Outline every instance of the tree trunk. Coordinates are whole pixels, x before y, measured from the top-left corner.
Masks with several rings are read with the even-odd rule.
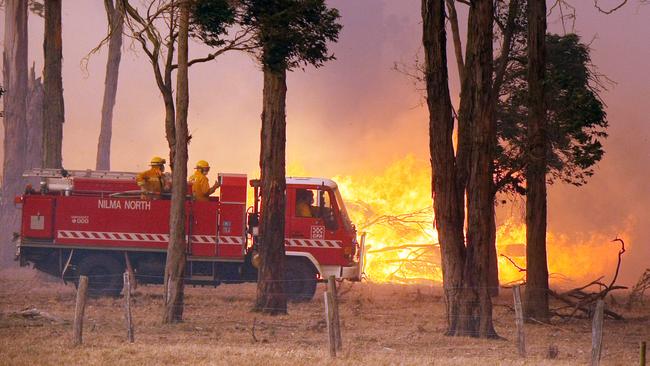
[[[435,218],[442,250],[443,281],[447,301],[448,335],[490,337],[496,336],[492,322],[492,311],[488,280],[490,232],[493,205],[492,176],[493,137],[495,133],[491,95],[492,67],[492,16],[493,6],[491,0],[476,0],[470,7],[467,48],[461,97],[461,107],[462,117],[459,122],[459,139],[458,156],[454,158],[452,139],[453,125],[448,86],[444,5],[443,0],[423,0],[422,8],[427,88],[427,101],[430,112],[430,145],[433,175],[434,203]],[[464,192],[467,186],[468,227],[466,248],[463,242],[464,207]]]
[[[454,124],[448,86],[448,79],[444,4],[443,0],[422,0],[423,44],[425,52],[425,72],[427,92],[427,103],[429,110],[429,142],[432,170],[432,189],[434,196],[435,225],[438,232],[441,249],[443,280],[447,309],[447,335],[455,334],[458,324],[460,306],[459,297],[462,286],[463,264],[465,260],[465,251],[463,234],[464,218],[464,208],[463,193],[458,191],[456,163],[453,146],[453,130]]]
[[[461,84],[464,77],[464,63],[462,49],[462,45],[460,37],[460,33],[459,29],[458,18],[455,5],[455,0],[446,0],[448,12],[448,17],[449,21],[452,31],[452,36],[457,66],[459,78]]]
[[[42,167],[42,155],[43,118],[44,96],[43,84],[40,77],[36,78],[34,65],[31,67],[28,83],[29,91],[27,101],[27,136],[26,159],[26,164],[25,169],[38,168]]]
[[[43,168],[62,168],[62,148],[64,113],[63,89],[62,84],[62,39],[61,16],[61,0],[45,0],[44,5],[45,26],[44,45],[44,65],[43,80],[45,96],[43,114]]]
[[[488,276],[488,280],[490,296],[495,297],[499,296],[499,283],[498,262],[496,246],[496,208],[494,203],[493,203],[491,207],[490,217],[488,218],[490,226],[489,231],[488,251],[489,257]],[[494,189],[492,187],[492,202],[496,202],[495,201]]]
[[[8,262],[8,246],[12,232],[18,229],[18,210],[14,209],[13,200],[14,196],[20,193],[23,188],[22,174],[25,168],[25,160],[27,132],[26,118],[27,106],[27,88],[28,84],[27,75],[28,70],[27,57],[28,53],[27,20],[28,16],[27,7],[27,2],[22,0],[6,0],[5,6],[4,44],[3,59],[3,82],[6,92],[4,96],[4,151],[2,181],[2,198],[0,206],[1,225],[0,236],[0,265]]]
[[[528,71],[529,97],[529,121],[527,133],[528,144],[526,178],[527,184],[526,207],[526,261],[527,275],[524,308],[527,319],[533,318],[540,321],[548,321],[548,273],[546,247],[546,226],[547,210],[545,173],[546,169],[546,148],[547,144],[545,96],[544,87],[545,60],[546,6],[544,0],[530,0],[528,6]]]
[[[101,124],[96,161],[96,170],[110,170],[110,149],[112,133],[112,128],[113,110],[115,103],[118,84],[119,68],[121,57],[122,36],[123,30],[124,14],[121,1],[117,1],[114,8],[113,0],[104,0],[110,30],[109,41],[108,57],[106,69],[104,95],[102,109]]]
[[[283,286],[285,251],[284,241],[285,217],[285,187],[286,183],[285,172],[286,118],[286,70],[277,71],[265,66],[264,71],[263,106],[262,119],[260,165],[261,173],[261,200],[262,212],[260,232],[261,242],[260,250],[261,262],[258,275],[256,310],[271,314],[286,314],[287,308],[287,301]]]
[[[168,246],[165,273],[165,311],[162,323],[174,323],[182,321],[183,309],[184,287],[183,279],[186,257],[185,199],[187,191],[187,166],[188,152],[187,148],[188,138],[188,125],[187,121],[189,100],[188,75],[188,43],[189,3],[183,2],[180,6],[178,60],[176,102],[176,123],[175,127],[176,137],[176,153],[173,165],[173,179],[172,198],[170,216],[170,241]]]
[[[467,205],[468,224],[467,231],[467,252],[463,277],[464,281],[459,330],[460,335],[487,337],[497,336],[492,323],[492,307],[489,289],[490,228],[493,224],[492,212],[494,203],[493,196],[493,171],[492,167],[496,137],[495,121],[493,117],[494,107],[492,101],[493,43],[493,0],[478,0],[471,3],[469,16],[467,48],[465,64],[465,76],[462,95],[467,111],[464,122],[469,127],[470,143],[466,156],[468,160]]]
[[[164,76],[160,77],[159,72],[155,67],[154,70],[157,74],[159,88],[162,94],[165,107],[165,134],[170,149],[169,164],[173,166],[175,159],[177,138],[175,117],[176,115],[173,98],[172,83],[172,68],[174,51],[176,39],[176,25],[175,12],[173,8],[169,12],[170,21],[169,22],[169,37],[166,44],[167,49],[164,70]],[[156,67],[158,64],[158,60],[155,60]]]
[[[520,0],[511,0],[508,7],[508,15],[505,27],[503,31],[503,38],[500,55],[496,61],[496,65],[494,73],[494,80],[492,86],[492,103],[494,108],[496,108],[497,103],[507,68],[509,64],[509,56],[512,50],[513,36],[517,25],[516,20],[520,10]],[[491,296],[496,297],[499,293],[499,285],[498,262],[496,247],[496,216],[495,207],[493,203],[490,221],[491,225],[490,230],[489,263],[489,283]],[[492,193],[493,197],[492,200],[496,201],[497,188],[493,187]],[[495,134],[494,139],[494,145],[499,144]],[[496,113],[493,113],[493,119],[497,118]],[[494,123],[496,126],[496,119]]]

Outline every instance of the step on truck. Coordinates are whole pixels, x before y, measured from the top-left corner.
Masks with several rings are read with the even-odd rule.
[[[138,283],[162,283],[169,236],[170,195],[164,193],[155,197],[143,196],[135,181],[136,173],[99,171],[68,171],[57,169],[35,169],[24,174],[39,182],[37,190],[28,184],[24,193],[15,199],[16,206],[22,209],[20,233],[16,247],[16,258],[22,266],[31,264],[38,270],[61,278],[65,281],[76,283],[80,275],[89,276],[89,291],[96,295],[118,295],[122,288],[122,273],[132,270]],[[318,281],[333,275],[338,279],[358,281],[362,278],[364,253],[363,236],[358,242],[356,229],[348,217],[342,197],[335,182],[329,179],[313,178],[286,178],[285,267],[285,290],[290,300],[312,299]],[[257,251],[265,242],[259,237],[260,201],[259,180],[248,180],[246,175],[219,173],[220,194],[205,201],[195,201],[189,194],[185,202],[186,216],[187,262],[184,282],[198,285],[217,285],[224,283],[255,282],[257,278]],[[304,197],[312,198],[306,211]],[[249,184],[254,194],[248,201]]]

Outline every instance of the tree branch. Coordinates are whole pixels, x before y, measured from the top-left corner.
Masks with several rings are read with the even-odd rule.
[[[605,10],[599,6],[598,1],[599,0],[594,0],[594,6],[601,12],[605,14],[610,14],[618,10],[624,6],[628,1],[629,0],[622,0],[621,3],[614,7],[609,10]]]
[[[500,92],[501,87],[503,83],[509,59],[510,52],[512,48],[512,41],[516,25],[515,21],[519,12],[519,0],[511,0],[509,6],[507,21],[503,29],[503,39],[500,56],[497,61],[496,73],[493,85],[493,97],[496,101]]]
[[[448,17],[451,25],[453,42],[458,71],[459,75],[459,79],[461,84],[464,77],[464,60],[462,50],[462,45],[460,37],[459,30],[458,19],[456,10],[454,0],[446,0],[446,3],[449,14]]]

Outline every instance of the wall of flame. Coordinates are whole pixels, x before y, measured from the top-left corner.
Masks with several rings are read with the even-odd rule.
[[[360,232],[366,232],[367,256],[366,274],[369,281],[377,282],[412,283],[441,283],[440,258],[437,233],[433,226],[430,168],[426,162],[409,156],[389,164],[382,172],[334,177],[346,201],[350,216]],[[601,276],[611,276],[616,267],[617,255],[620,245],[612,242],[612,238],[602,233],[592,233],[584,237],[548,232],[547,239],[549,271],[553,285],[567,286],[593,280]],[[526,274],[519,268],[525,268],[525,225],[515,216],[509,214],[498,221],[497,244],[500,284],[507,284],[524,280]]]

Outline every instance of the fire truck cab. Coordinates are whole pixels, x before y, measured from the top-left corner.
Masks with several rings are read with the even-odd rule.
[[[24,194],[16,198],[16,203],[22,206],[21,232],[17,246],[17,258],[21,265],[33,264],[34,268],[75,283],[80,275],[88,275],[91,294],[118,295],[122,287],[122,272],[133,271],[139,283],[162,283],[169,235],[170,199],[166,193],[156,197],[143,197],[135,182],[135,173],[40,169],[27,172],[26,176],[39,177],[41,189],[35,190],[28,186]],[[285,262],[285,290],[289,298],[295,300],[312,299],[317,281],[333,275],[341,279],[360,280],[363,268],[363,239],[359,244],[356,231],[347,214],[343,200],[335,182],[318,178],[288,178],[286,187]],[[245,174],[222,174],[218,175],[221,185],[219,194],[208,201],[195,201],[189,194],[186,203],[186,232],[187,248],[186,283],[204,285],[257,281],[257,271],[253,264],[258,248],[264,244],[257,231],[261,211],[259,181],[248,181]],[[254,188],[253,206],[247,207],[248,184]]]

